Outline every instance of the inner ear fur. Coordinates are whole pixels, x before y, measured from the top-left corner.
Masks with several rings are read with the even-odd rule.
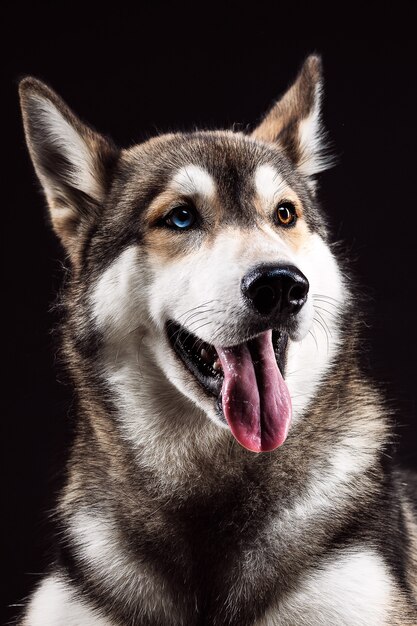
[[[81,231],[99,217],[101,206],[111,183],[113,169],[118,157],[118,151],[112,142],[82,122],[53,90],[37,79],[29,77],[22,80],[19,86],[20,99],[26,140],[33,164],[47,199],[52,225],[68,252],[72,255]]]
[[[323,88],[322,67],[321,58],[316,55],[311,55],[305,61],[295,81],[280,99],[273,106],[253,132],[251,136],[264,142],[277,144],[282,148],[293,163],[307,176],[313,175],[329,167],[331,163],[325,153],[324,133],[321,121],[321,100]]]

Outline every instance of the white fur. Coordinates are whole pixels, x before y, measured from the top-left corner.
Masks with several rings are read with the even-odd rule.
[[[338,322],[341,308],[345,301],[345,291],[344,282],[336,261],[329,248],[318,234],[313,234],[308,239],[304,247],[298,252],[295,264],[307,276],[310,285],[308,305],[312,306],[314,314],[312,324],[302,340],[298,342],[291,342],[288,351],[286,380],[291,394],[293,405],[293,419],[296,420],[305,410],[309,403],[315,395],[316,391],[326,372],[330,368],[338,350],[339,342]],[[304,319],[305,323],[309,321]]]
[[[279,599],[279,604],[269,609],[264,617],[257,621],[256,626],[352,626],[388,626],[394,602],[393,596],[398,593],[388,569],[381,556],[371,548],[365,546],[362,550],[356,549],[347,550],[321,562],[320,566],[305,573],[295,591]],[[101,616],[83,600],[75,595],[72,586],[58,576],[51,576],[44,580],[32,599],[23,626],[113,626],[108,619]],[[96,564],[107,558],[105,574],[111,573],[120,560],[121,554],[110,554],[103,540],[107,540],[106,532],[96,524],[87,523],[88,535],[86,536],[86,521],[81,519],[81,529],[91,544],[89,549]],[[162,595],[157,594],[154,599],[157,607],[166,601],[164,589]],[[122,577],[125,572],[122,567],[117,574]],[[98,530],[99,539],[92,535]]]
[[[244,547],[241,557],[241,577],[236,577],[233,591],[238,595],[244,593],[243,583],[255,567],[258,576],[264,574],[265,578],[269,577],[272,564],[265,558],[265,554],[280,556],[280,544],[284,541],[286,553],[298,552],[300,542],[304,542],[313,527],[319,528],[331,517],[343,516],[350,501],[362,491],[366,491],[371,487],[366,472],[372,466],[379,451],[378,433],[369,433],[366,418],[366,407],[359,407],[357,411],[363,411],[364,417],[348,435],[341,436],[340,441],[334,444],[332,448],[326,451],[326,456],[312,468],[295,500],[286,507],[281,506],[275,517],[259,531],[257,539]],[[316,624],[332,624],[332,622],[306,621],[306,626],[312,626]],[[264,622],[266,624],[281,624],[274,611],[270,611],[277,621]],[[305,623],[292,620],[282,622],[287,626]],[[383,437],[384,427],[381,422],[379,435]],[[299,589],[304,589],[301,581]]]
[[[124,251],[105,272],[91,294],[93,318],[111,339],[103,355],[102,371],[117,400],[119,424],[124,435],[138,453],[138,460],[158,475],[162,485],[175,496],[175,488],[194,485],[198,464],[194,451],[204,445],[206,458],[215,458],[220,438],[230,436],[226,429],[220,428],[211,403],[200,391],[198,384],[178,363],[166,341],[162,327],[168,319],[175,319],[210,343],[233,341],[233,332],[239,332],[244,316],[240,287],[242,276],[260,262],[288,262],[297,265],[310,280],[310,296],[304,312],[304,337],[290,343],[287,380],[294,406],[293,427],[301,418],[338,350],[337,314],[344,297],[343,281],[332,253],[318,234],[311,235],[297,252],[269,225],[247,234],[236,228],[226,227],[210,245],[162,266],[155,258],[147,263],[139,248],[134,246]],[[357,605],[373,626],[384,613],[373,605],[388,596],[389,581],[377,555],[367,551],[357,554],[344,554],[339,562],[328,562],[318,571],[310,572],[299,588],[303,591],[288,598],[258,626],[278,626],[342,624],[353,626],[356,607],[343,612],[342,598],[351,601],[358,588],[364,588],[367,576],[374,576],[366,591],[371,599],[370,608],[364,607],[363,596],[359,596]],[[314,469],[306,482],[304,491],[289,508],[281,510],[260,536],[258,540],[276,550],[276,537],[289,537],[293,542],[303,541],[309,523],[344,508],[354,488],[373,461],[378,442],[369,437],[364,419],[349,434],[343,433],[340,440],[328,454],[326,464]],[[144,597],[144,605],[172,613],[175,607],[164,589],[162,599],[159,592],[164,582],[150,577],[145,564],[132,561],[119,542],[115,523],[110,516],[85,510],[74,516],[71,531],[80,556],[110,593],[124,585],[130,598]],[[314,320],[314,293],[331,298],[322,313],[329,330],[328,338]],[[245,562],[251,569],[261,553],[254,542],[241,557],[242,576],[236,578],[236,591],[245,577]],[[269,567],[268,562],[258,562],[256,568]],[[318,590],[327,586],[326,594],[319,597]],[[360,567],[368,574],[361,578]],[[315,334],[315,339],[308,334],[308,328]]]
[[[260,197],[264,200],[268,208],[279,200],[279,195],[283,194],[285,190],[289,187],[278,171],[272,166],[268,164],[265,164],[258,166],[255,172],[255,188],[258,195]]]
[[[332,449],[328,451],[327,462],[313,469],[307,479],[302,490],[291,506],[284,513],[283,517],[274,521],[269,531],[273,536],[278,532],[283,536],[292,536],[294,541],[299,541],[308,529],[314,519],[318,520],[329,514],[336,515],[345,509],[346,504],[355,493],[355,489],[363,486],[367,480],[362,477],[374,462],[379,449],[378,438],[369,434],[365,421],[361,430],[357,430],[343,437]],[[290,523],[289,527],[285,529],[284,523]]]
[[[179,170],[175,175],[172,181],[171,186],[179,193],[185,195],[199,195],[210,199],[215,195],[216,189],[216,185],[214,179],[206,170],[199,166],[195,165],[187,165]]]
[[[287,244],[277,235],[273,237],[262,230],[245,235],[238,228],[224,228],[209,247],[205,247],[177,261],[173,261],[161,273],[155,266],[154,271],[155,278],[151,287],[149,304],[151,316],[158,329],[162,332],[164,322],[168,319],[174,319],[205,341],[211,344],[224,346],[240,343],[246,316],[246,310],[241,291],[241,280],[246,273],[261,261],[265,262],[286,261],[291,257],[291,252]],[[176,358],[168,347],[157,342],[155,346],[155,354],[159,365],[168,379],[174,382],[181,392],[195,402],[218,424],[214,403],[198,390],[194,382],[190,383],[190,377],[178,369]],[[180,279],[181,288],[177,287]]]
[[[111,342],[115,339],[119,340],[129,332],[136,328],[140,321],[145,322],[147,317],[146,302],[146,293],[145,266],[140,263],[138,246],[129,246],[120,255],[105,271],[98,281],[91,296],[92,310],[93,319],[99,328],[106,331],[106,335]]]
[[[194,378],[178,362],[166,340],[164,329],[167,320],[175,320],[209,343],[222,346],[239,343],[247,314],[240,287],[243,276],[260,263],[289,263],[298,267],[311,283],[308,299],[300,314],[299,332],[291,338],[288,355],[286,379],[293,402],[293,429],[316,396],[319,385],[339,349],[337,317],[345,296],[343,279],[330,249],[318,234],[309,234],[297,250],[283,234],[266,223],[249,231],[227,226],[211,241],[168,263],[161,263],[156,254],[144,255],[140,246],[129,246],[105,271],[90,293],[91,318],[106,339],[98,367],[114,396],[121,435],[130,442],[140,464],[150,468],[162,487],[175,497],[175,488],[198,489],[199,453],[209,462],[226,447],[217,444],[231,436],[226,427],[221,428],[211,399],[207,398]],[[348,550],[320,562],[320,567],[305,572],[296,589],[280,600],[256,626],[374,626],[388,624],[391,596],[395,588],[384,561],[370,546],[360,550]],[[366,471],[374,460],[378,442],[367,434],[366,420],[356,420],[353,431],[341,433],[340,439],[308,476],[303,490],[287,508],[281,506],[272,522],[260,528],[258,537],[243,552],[234,586],[241,593],[255,564],[258,572],[274,567],[274,559],[265,559],[266,545],[279,556],[279,542],[285,537],[287,551],[291,554],[291,545],[304,540],[311,522],[320,527],[320,516],[337,515],[367,479]],[[120,537],[117,521],[109,511],[84,508],[73,514],[68,530],[78,559],[112,599],[135,606],[140,597],[140,609],[161,616],[181,619],[180,610],[162,578],[126,548]],[[63,577],[51,576],[42,583],[29,606],[26,626],[112,626],[72,590]],[[93,158],[84,140],[49,101],[38,96],[38,117],[48,141],[55,143],[76,169],[68,175],[72,184],[90,196],[99,197]],[[299,126],[299,138],[302,155],[300,170],[309,177],[324,168],[320,142],[319,89],[313,111]],[[205,169],[194,164],[179,169],[168,186],[183,195],[198,195],[211,202],[216,196],[216,182]],[[279,173],[269,164],[258,166],[254,178],[256,192],[268,209],[288,187]],[[158,510],[152,511],[152,524],[158,523]],[[224,473],[233,472],[233,464],[221,468]],[[326,301],[319,305],[314,297],[323,295]],[[55,192],[43,179],[47,193]],[[218,478],[213,471],[213,485]]]
[[[315,88],[315,100],[314,105],[310,113],[306,118],[301,120],[298,127],[298,137],[301,155],[301,159],[298,168],[305,176],[312,176],[321,172],[331,167],[333,161],[331,157],[323,153],[323,135],[320,106],[321,98],[321,85],[317,84]]]
[[[272,228],[266,227],[259,231],[253,232],[246,237],[237,229],[224,229],[209,249],[204,248],[200,251],[171,264],[162,273],[155,272],[156,277],[150,293],[151,316],[157,325],[169,318],[177,320],[208,343],[220,345],[233,345],[245,320],[246,313],[241,293],[241,280],[248,271],[261,262],[268,263],[291,263],[299,267],[309,279],[311,287],[309,298],[300,315],[300,324],[297,341],[291,342],[287,367],[287,383],[293,398],[295,420],[302,413],[315,393],[318,385],[336,353],[338,345],[338,335],[336,324],[338,310],[337,303],[343,303],[343,290],[341,276],[331,252],[318,235],[311,235],[305,248],[296,254],[285,241]],[[164,349],[164,357],[160,365],[170,380],[175,379],[181,391],[189,395],[189,390],[180,384],[172,367],[171,355]],[[335,299],[328,305],[323,305],[328,311],[319,311],[323,318],[317,317],[318,323],[315,319],[313,293],[324,294]],[[205,398],[201,406],[212,416],[214,411]],[[327,335],[320,324],[325,323],[329,329]],[[181,279],[181,289],[177,288],[179,275]],[[307,334],[311,328],[312,335]]]
[[[155,278],[150,290],[150,313],[156,325],[161,326],[168,317],[172,317],[204,340],[212,344],[229,345],[236,343],[247,313],[241,292],[241,282],[245,274],[260,263],[275,263],[296,262],[296,258],[288,243],[269,227],[263,228],[246,234],[238,228],[225,227],[209,246],[203,246],[197,251],[178,260],[174,260],[160,272],[157,266],[153,266]],[[201,313],[190,317],[187,313],[198,306]]]
[[[155,572],[151,573],[145,564],[139,561],[135,553],[128,553],[119,542],[117,523],[109,513],[88,510],[84,509],[77,512],[72,519],[69,530],[79,558],[84,561],[85,565],[97,578],[105,589],[107,588],[109,596],[113,596],[127,604],[131,603],[135,604],[140,597],[141,608],[145,611],[160,613],[162,624],[166,615],[172,616],[176,614],[175,604],[171,599],[164,580],[158,577]],[[123,589],[123,596],[118,595]]]
[[[289,262],[299,267],[310,280],[310,296],[300,315],[300,330],[296,341],[290,342],[286,378],[293,402],[293,424],[303,414],[338,349],[337,317],[339,304],[344,301],[343,282],[334,257],[321,238],[315,234],[307,238],[304,248],[295,253],[286,241],[270,225],[245,235],[238,228],[225,228],[211,245],[161,267],[155,259],[148,267],[135,246],[124,251],[103,274],[92,293],[93,316],[97,325],[105,330],[111,346],[117,339],[117,351],[108,349],[103,373],[120,398],[123,425],[129,424],[129,439],[138,442],[143,436],[142,420],[144,397],[143,375],[156,380],[165,378],[167,399],[176,387],[218,424],[213,404],[200,390],[195,380],[180,367],[165,339],[164,323],[172,318],[209,343],[231,345],[239,334],[245,317],[245,309],[241,294],[241,281],[246,272],[261,262]],[[331,298],[328,303],[321,303],[320,318],[314,308],[314,293]],[[140,337],[133,332],[137,328],[142,329]],[[156,422],[151,422],[156,434]],[[327,335],[321,325],[326,324]],[[188,405],[188,411],[192,413],[192,405]]]
[[[54,144],[61,154],[72,164],[74,171],[66,174],[68,182],[76,188],[93,198],[99,200],[102,193],[95,174],[95,168],[92,153],[84,140],[77,131],[63,116],[51,101],[38,95],[31,95],[32,99],[36,104],[36,122],[43,130],[45,144]],[[50,200],[56,195],[54,184],[37,166],[38,174],[44,186],[47,195]],[[38,160],[35,158],[35,168]]]
[[[165,343],[156,336],[149,333],[143,336],[135,337],[135,341],[129,346],[125,344],[114,355],[110,350],[104,363],[103,374],[114,394],[117,402],[120,428],[126,438],[137,453],[138,463],[148,468],[157,475],[160,482],[174,496],[176,488],[182,491],[185,481],[194,486],[194,479],[199,469],[195,451],[204,448],[209,458],[216,454],[219,448],[219,439],[228,433],[208,419],[206,414],[192,401],[193,395],[198,397],[199,391],[191,377],[184,377],[182,366],[175,361]],[[166,377],[159,364],[165,360],[170,362],[170,377]],[[183,385],[188,392],[181,393],[176,387]]]
[[[26,616],[23,622],[22,626],[112,626],[112,623],[107,619],[99,615],[96,609],[91,607],[80,597],[75,594],[72,585],[56,574],[45,579],[35,593],[28,608]]]
[[[395,587],[388,569],[381,556],[368,546],[361,550],[347,550],[343,553],[321,563],[319,567],[305,574],[296,591],[290,593],[279,602],[279,608],[271,609],[264,618],[258,621],[256,626],[382,626],[390,624],[391,600]]]
[[[202,393],[198,383],[179,364],[165,338],[164,325],[168,319],[175,319],[209,343],[230,345],[241,328],[245,316],[240,287],[243,275],[259,262],[290,262],[301,268],[311,282],[310,296],[300,315],[300,335],[297,341],[290,341],[286,378],[293,404],[293,428],[302,416],[315,394],[338,349],[338,333],[336,325],[339,305],[344,301],[343,282],[335,260],[329,248],[317,234],[307,237],[305,246],[295,253],[288,243],[271,226],[265,225],[247,235],[237,228],[226,227],[210,245],[161,267],[156,258],[148,264],[138,248],[134,246],[124,251],[103,274],[92,293],[93,316],[97,325],[105,331],[109,343],[102,360],[102,373],[118,399],[119,417],[122,429],[143,462],[158,472],[162,465],[166,474],[160,479],[173,485],[192,475],[194,470],[191,440],[195,436],[199,447],[204,440],[208,453],[213,454],[219,439],[225,435],[216,415],[212,401]],[[314,293],[331,297],[318,319],[327,325],[328,337],[315,318]],[[168,445],[175,436],[176,446]],[[209,423],[208,416],[215,424]]]

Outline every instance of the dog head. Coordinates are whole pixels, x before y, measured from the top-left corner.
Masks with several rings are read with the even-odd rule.
[[[24,79],[20,89],[26,135],[31,157],[47,198],[52,224],[67,252],[72,268],[69,305],[74,343],[95,339],[104,379],[125,398],[130,394],[130,418],[132,422],[146,400],[146,387],[154,394],[191,404],[220,428],[229,428],[240,444],[252,451],[270,451],[284,443],[292,421],[300,419],[331,362],[338,345],[338,313],[346,293],[337,263],[328,245],[325,221],[316,199],[315,176],[330,164],[324,154],[320,113],[322,83],[320,59],[312,55],[306,61],[296,81],[250,135],[226,130],[163,135],[125,150],[118,150],[112,143],[79,121],[58,96],[36,79]],[[140,382],[140,346],[147,354],[147,366],[154,384]]]

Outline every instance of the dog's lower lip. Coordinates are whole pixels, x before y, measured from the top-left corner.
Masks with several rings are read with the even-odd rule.
[[[215,347],[194,335],[175,321],[170,320],[166,325],[166,331],[169,342],[173,350],[185,366],[194,376],[206,392],[210,395],[216,397],[216,405],[222,416],[221,403],[221,393],[223,382],[223,371]],[[288,337],[287,333],[276,330],[273,330],[272,335],[275,354],[278,366],[284,376],[286,352]]]

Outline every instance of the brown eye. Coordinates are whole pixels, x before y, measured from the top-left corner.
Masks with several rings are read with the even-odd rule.
[[[297,219],[297,216],[295,206],[290,202],[284,202],[279,204],[276,210],[276,221],[278,225],[286,227],[294,225]]]

